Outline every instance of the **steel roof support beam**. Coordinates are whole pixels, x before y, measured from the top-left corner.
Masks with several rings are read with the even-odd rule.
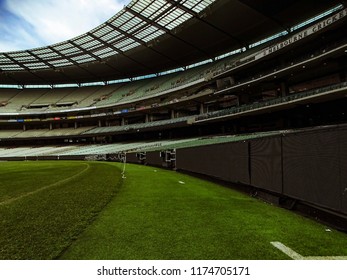
[[[48,61],[44,60],[37,55],[35,54],[30,50],[27,51],[27,52],[41,62],[47,65],[47,66],[55,71],[57,68],[47,60]],[[66,78],[71,78],[69,77],[62,72],[59,72],[60,74]]]
[[[154,21],[149,20],[149,19],[135,11],[126,6],[124,9],[135,16],[139,18],[143,21],[150,25],[154,26],[163,31],[167,34],[182,42],[191,47],[204,54],[207,58],[211,58],[210,55],[203,50],[197,46],[196,46],[177,36],[170,30],[164,26],[161,25]]]
[[[63,58],[67,60],[80,69],[85,71],[86,72],[90,75],[94,77],[98,78],[97,76],[86,69],[82,67],[81,66],[79,63],[77,63],[69,57],[68,57],[62,53],[55,49],[51,46],[48,46],[48,48],[59,55]],[[79,82],[75,80],[74,82],[77,84],[79,84]]]
[[[120,28],[114,25],[109,22],[107,22],[104,24],[110,27],[114,30],[115,30],[120,33],[124,36],[131,39],[135,41],[143,46],[148,47],[147,43],[128,32],[124,31]]]
[[[243,42],[238,38],[225,31],[218,27],[205,20],[197,13],[181,4],[182,0],[175,1],[173,0],[165,0],[169,3],[176,7],[177,7],[193,16],[196,19],[208,25],[214,29],[220,32],[238,43],[240,47],[243,47],[247,45],[245,42]]]
[[[152,69],[151,69],[147,66],[138,61],[137,61],[124,53],[124,52],[113,45],[99,38],[92,33],[89,32],[88,34],[96,40],[108,47],[112,49],[117,53],[123,56],[139,65],[140,65],[148,70],[153,71]]]
[[[126,32],[119,28],[113,25],[108,22],[105,23],[105,24],[120,33],[124,36],[130,38],[136,42],[149,49],[150,49],[160,55],[173,62],[177,63],[179,62],[175,60],[160,52],[156,50],[152,47],[148,46],[148,44],[142,40],[138,38],[131,33]],[[138,31],[138,30],[139,29],[135,30]]]
[[[28,53],[34,57],[40,62],[43,63],[50,68],[55,69],[55,67],[50,63],[49,62],[49,61],[44,60],[37,55],[32,52],[31,50],[27,50]]]
[[[23,64],[24,63],[19,62],[12,57],[7,54],[8,53],[3,53],[4,56],[11,60],[14,64],[18,65],[23,68],[37,78],[41,80],[46,83],[49,83],[46,80],[34,73],[33,73],[31,69]]]
[[[20,62],[19,62],[12,57],[6,53],[3,53],[4,56],[12,61],[14,64],[19,66],[23,68],[27,71],[30,71],[30,69],[22,63]]]
[[[101,62],[101,58],[96,55],[93,53],[83,48],[79,45],[74,42],[75,41],[69,40],[68,42],[73,45],[73,46],[77,48],[83,52],[83,54],[87,54],[94,58],[96,60],[100,62]]]

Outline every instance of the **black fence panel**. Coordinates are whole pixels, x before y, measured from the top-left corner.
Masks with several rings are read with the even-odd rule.
[[[159,151],[153,151],[151,152],[147,152],[146,155],[146,160],[145,162],[150,165],[155,166],[163,166],[163,160],[161,156]]]
[[[37,161],[38,160],[38,156],[27,156],[26,155],[25,160],[30,161]]]
[[[133,163],[138,163],[139,161],[136,155],[136,153],[127,153],[126,156],[126,162]]]
[[[0,161],[23,161],[27,159],[23,156],[17,156],[13,157],[9,156],[10,157],[0,157]]]
[[[264,189],[278,193],[282,193],[283,189],[282,188],[282,141],[280,137],[270,138],[255,139],[250,141],[250,147],[251,181],[251,185]]]
[[[339,141],[338,132],[334,130],[316,131],[284,136],[283,139],[283,186],[284,194],[304,201],[313,203],[317,205],[330,208],[336,210],[341,210],[340,203],[341,196],[340,179]]]
[[[340,193],[341,191],[341,211],[346,214],[347,214],[347,128],[342,128],[338,130],[339,135],[340,149],[340,166],[341,186]]]
[[[176,168],[187,171],[206,175],[230,182],[238,182],[246,184],[250,184],[249,167],[249,163],[248,142],[239,142],[235,143],[229,143],[195,147],[180,149],[176,150]]]
[[[83,155],[63,155],[59,156],[42,156],[38,157],[40,161],[41,160],[85,160],[85,156]]]

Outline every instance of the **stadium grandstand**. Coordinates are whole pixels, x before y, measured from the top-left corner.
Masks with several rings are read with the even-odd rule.
[[[0,53],[0,160],[75,159],[113,160],[126,151],[128,162],[160,166],[208,176],[215,179],[244,185],[265,198],[290,208],[300,204],[301,209],[322,216],[346,229],[347,203],[345,193],[347,160],[347,110],[347,39],[345,35],[347,14],[346,1],[248,0],[133,0],[109,20],[86,33],[66,41],[45,47],[20,51]]]

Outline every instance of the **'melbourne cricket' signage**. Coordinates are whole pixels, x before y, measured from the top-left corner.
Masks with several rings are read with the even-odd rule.
[[[325,28],[338,21],[347,16],[347,9],[345,9],[319,22],[314,25],[309,27],[298,33],[279,43],[269,47],[261,51],[257,54],[255,56],[255,60],[256,60],[273,53],[288,46],[313,34]]]

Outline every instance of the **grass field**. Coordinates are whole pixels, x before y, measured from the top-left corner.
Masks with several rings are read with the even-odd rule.
[[[80,234],[88,226],[114,195],[119,186],[120,170],[106,164],[77,162],[7,162],[0,165],[0,259],[50,259],[57,258]]]
[[[127,165],[125,180],[120,179],[120,164],[83,162],[27,162],[9,163],[0,163],[0,233],[0,259],[195,259],[289,259],[289,257],[271,245],[271,241],[279,241],[304,256],[347,256],[347,235],[333,230],[327,231],[327,227],[288,211],[278,208],[225,187],[174,172],[143,166]]]

